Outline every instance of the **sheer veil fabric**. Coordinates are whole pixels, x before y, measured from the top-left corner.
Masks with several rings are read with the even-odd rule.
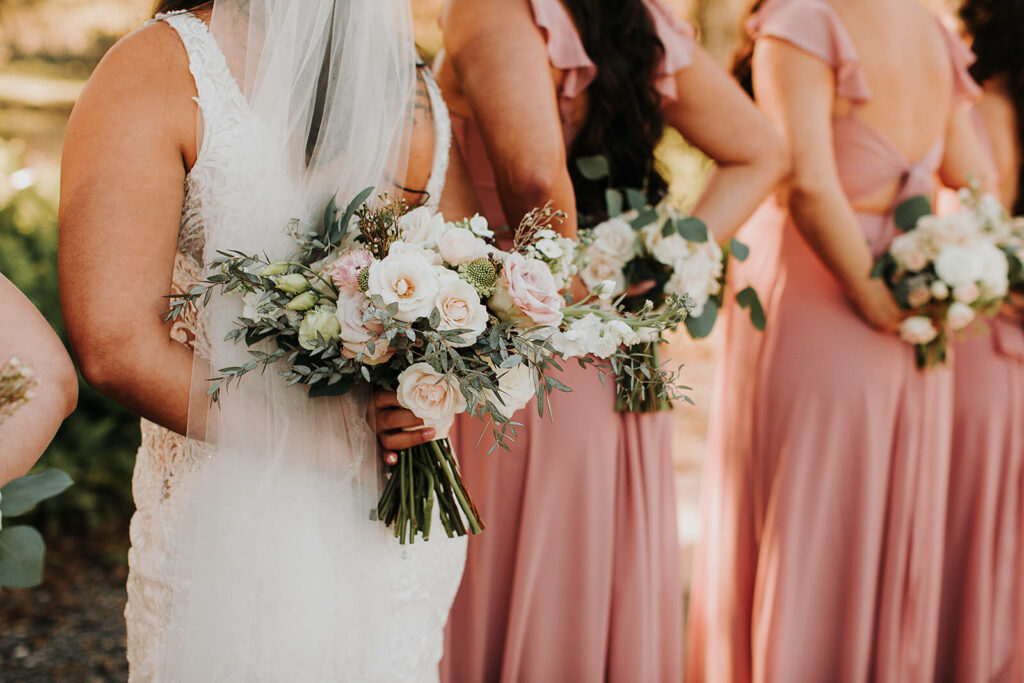
[[[202,465],[175,489],[183,510],[174,530],[169,627],[158,678],[169,681],[400,680],[425,655],[401,633],[416,606],[409,594],[425,588],[408,578],[418,565],[407,563],[420,550],[399,548],[384,526],[369,520],[378,492],[376,440],[367,423],[365,395],[309,400],[299,388],[287,388],[276,372],[253,373],[221,393],[219,404],[211,406],[206,394],[212,370],[249,361],[246,348],[223,339],[242,309],[237,296],[215,297],[201,312],[190,408],[189,450]],[[247,113],[237,134],[246,137],[235,163],[218,180],[216,207],[204,207],[206,264],[224,249],[284,258],[296,248],[287,226],[304,231],[317,224],[332,194],[343,204],[367,186],[388,187],[404,174],[416,70],[408,0],[216,0],[209,26],[237,83]],[[434,553],[445,553],[444,538],[429,542]]]

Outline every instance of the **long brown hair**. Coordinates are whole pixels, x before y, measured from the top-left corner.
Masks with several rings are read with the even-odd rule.
[[[643,0],[565,0],[564,5],[572,17],[586,52],[596,67],[596,76],[588,88],[588,112],[580,131],[569,149],[570,167],[581,225],[600,222],[606,216],[605,197],[606,181],[590,181],[583,177],[575,163],[576,158],[601,155],[609,161],[614,187],[644,189],[652,203],[657,203],[667,193],[667,184],[654,165],[654,151],[664,132],[664,119],[661,109],[661,98],[655,86],[657,71],[666,50],[657,34],[654,21]]]
[[[1006,79],[1009,94],[1015,110],[1019,144],[1024,145],[1024,0],[967,0],[959,13],[967,30],[973,37],[973,49],[978,59],[971,68],[972,76],[980,83],[998,76]],[[1024,214],[1024,160],[1018,170],[1017,195],[1013,211],[1016,215]]]
[[[154,15],[162,13],[185,10],[192,11],[206,8],[212,4],[212,0],[199,1],[195,0],[157,0],[154,6]]]

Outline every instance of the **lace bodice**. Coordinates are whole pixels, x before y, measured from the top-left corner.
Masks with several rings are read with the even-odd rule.
[[[286,183],[261,165],[258,152],[259,124],[253,117],[219,47],[203,21],[189,12],[157,16],[177,32],[186,50],[197,93],[201,135],[197,159],[187,175],[172,280],[172,291],[185,292],[203,277],[204,251],[227,246],[244,250],[251,246],[261,252],[276,245],[247,245],[245,230],[226,221],[222,206],[240,206],[236,193],[244,193],[254,217],[269,209],[259,204],[261,194],[253,183]],[[133,491],[137,510],[131,521],[127,617],[130,676],[133,681],[159,680],[171,599],[177,587],[169,579],[168,568],[176,550],[176,521],[180,516],[178,492],[201,473],[202,465],[180,436],[143,419],[142,440],[133,477]],[[436,623],[436,629],[426,625],[421,647],[402,647],[412,660],[383,668],[396,675],[389,680],[402,680],[401,671],[435,671],[441,652],[441,632],[450,602],[424,600],[424,584],[407,578],[395,585],[396,595],[406,595],[408,608],[395,610],[396,637],[412,623]],[[427,193],[431,203],[436,203],[444,186],[451,135],[446,108],[428,71],[424,75],[434,112],[435,152]],[[196,314],[190,311],[173,324],[171,337],[205,357],[205,331],[199,328]],[[456,584],[447,591],[453,596],[461,569],[462,555],[434,543],[426,552],[437,556],[438,580],[454,576]],[[207,237],[215,223],[223,244],[207,245]],[[445,596],[442,586],[427,586],[429,590]],[[283,229],[280,238],[286,249],[289,237]],[[405,638],[415,643],[416,633],[405,633]],[[235,213],[233,224],[244,224]]]

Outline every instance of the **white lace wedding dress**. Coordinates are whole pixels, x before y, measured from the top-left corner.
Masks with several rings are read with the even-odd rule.
[[[436,535],[429,542],[400,547],[383,526],[366,520],[388,538],[386,553],[374,552],[369,560],[355,548],[348,562],[371,562],[365,569],[379,592],[383,585],[387,593],[375,600],[380,606],[370,623],[356,625],[369,635],[368,646],[353,661],[288,663],[288,677],[295,681],[326,680],[324,672],[331,671],[330,680],[375,681],[436,681],[443,648],[443,628],[460,579],[465,555],[465,539],[450,540]],[[127,609],[128,654],[131,681],[172,680],[167,667],[170,614],[177,589],[169,568],[178,549],[183,492],[203,476],[203,458],[191,454],[183,437],[143,420],[142,439],[132,482],[137,511],[131,520]],[[223,193],[241,186],[258,196],[264,179],[255,170],[252,147],[258,128],[219,48],[203,21],[188,12],[158,16],[178,33],[187,52],[201,116],[201,144],[197,160],[187,176],[173,280],[174,291],[187,291],[201,276],[206,228],[222,220]],[[427,197],[436,203],[445,179],[451,133],[448,116],[436,85],[427,72],[423,72],[433,111],[435,135],[435,154]],[[270,652],[270,664],[248,661],[233,663],[230,680],[277,680],[285,666],[275,666]],[[193,312],[174,323],[171,337],[202,355],[204,335]],[[367,424],[352,426],[365,431],[352,441],[373,439]],[[308,401],[302,391],[295,391],[295,401]],[[350,586],[353,591],[372,590],[361,586]],[[329,640],[332,633],[316,635]]]

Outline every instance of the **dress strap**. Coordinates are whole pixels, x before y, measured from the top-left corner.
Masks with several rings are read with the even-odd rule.
[[[751,17],[745,28],[753,40],[768,37],[782,40],[828,63],[834,70],[838,95],[856,104],[861,104],[871,99],[871,91],[861,65],[859,55],[853,41],[835,10],[822,0],[768,0],[761,10]]]
[[[949,49],[951,63],[953,75],[953,98],[955,104],[977,101],[982,93],[982,89],[970,74],[969,68],[976,60],[976,56],[954,33],[940,17],[937,18],[941,31]]]

